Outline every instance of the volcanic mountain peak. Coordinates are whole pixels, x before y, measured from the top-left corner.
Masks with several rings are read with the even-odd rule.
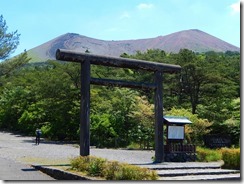
[[[149,49],[160,49],[170,53],[170,52],[177,53],[181,49],[185,48],[191,50],[195,52],[203,52],[212,51],[221,52],[232,51],[236,51],[240,52],[239,48],[228,43],[198,29],[191,29],[189,30],[181,31],[164,36],[159,36],[154,38],[150,38],[133,40],[125,40],[111,41],[101,40],[84,36],[74,33],[67,33],[47,42],[28,51],[29,55],[33,58],[32,61],[37,61],[51,59],[55,59],[55,53],[58,48],[80,51],[82,52],[89,51],[90,53],[102,55],[119,56],[123,53],[134,54],[138,51],[144,52]]]

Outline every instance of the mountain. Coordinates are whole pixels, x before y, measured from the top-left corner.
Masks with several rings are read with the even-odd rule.
[[[58,48],[73,50],[83,52],[88,51],[93,54],[113,56],[119,56],[123,53],[134,54],[138,51],[144,52],[148,49],[160,49],[165,51],[169,53],[171,52],[176,53],[182,48],[186,48],[195,52],[200,52],[215,51],[217,52],[234,51],[240,52],[240,48],[230,44],[207,33],[196,29],[192,29],[190,30],[186,30],[174,33],[164,36],[159,36],[155,38],[140,39],[134,40],[109,41],[101,40],[84,36],[78,34],[70,33],[65,34],[47,42],[28,51],[29,56],[32,57],[32,61],[42,61],[50,59],[55,59],[55,53]]]

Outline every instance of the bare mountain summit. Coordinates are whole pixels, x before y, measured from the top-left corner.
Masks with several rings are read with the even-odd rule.
[[[101,40],[88,37],[77,34],[71,33],[67,33],[47,42],[28,51],[31,58],[32,56],[32,61],[43,61],[49,59],[55,59],[55,53],[58,48],[80,51],[83,52],[88,51],[94,54],[114,56],[119,56],[123,53],[134,54],[138,51],[144,52],[148,49],[160,49],[165,51],[169,53],[171,52],[176,53],[182,48],[186,48],[195,52],[200,52],[215,51],[217,52],[234,51],[240,52],[240,48],[237,47],[217,38],[202,31],[195,29],[191,29],[170,34],[165,36],[161,36],[154,38],[132,40],[110,41]]]

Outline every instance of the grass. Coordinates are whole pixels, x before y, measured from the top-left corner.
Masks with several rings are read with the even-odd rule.
[[[68,159],[57,159],[45,158],[29,157],[25,157],[18,160],[27,164],[34,165],[38,165],[56,168],[63,170],[68,170],[70,167],[70,160]]]
[[[43,158],[29,157],[21,158],[20,161],[29,164],[34,165],[38,165],[55,168],[73,173],[79,175],[93,178],[93,180],[156,180],[158,177],[157,173],[146,168],[142,168],[137,166],[131,165],[124,163],[120,163],[116,161],[109,161],[106,159],[101,158],[92,156],[83,157],[79,156],[74,158],[64,159],[55,159]]]
[[[148,169],[123,163],[120,163],[116,161],[109,161],[105,159],[91,156],[85,157],[79,157],[63,159],[39,158],[31,157],[27,157],[19,159],[19,161],[29,164],[38,165],[48,166],[71,172],[78,175],[92,177],[96,180],[157,180],[158,176],[156,172]],[[240,148],[230,148],[212,149],[197,147],[197,161],[203,162],[207,162],[223,160],[224,164],[221,168],[230,169],[240,169]]]
[[[212,149],[197,147],[197,161],[203,162],[207,162],[223,160],[224,162],[222,168],[229,169],[235,169],[239,170],[240,168],[240,148],[226,148],[216,149]]]
[[[240,170],[240,150],[239,148],[233,149],[235,148],[231,149],[227,148],[223,148],[220,150],[222,154],[222,158],[224,162],[224,166],[223,164],[222,168],[231,169],[235,169]]]
[[[69,159],[54,159],[48,158],[32,157],[26,157],[19,159],[19,160],[28,164],[32,164],[47,165],[65,165],[70,164],[70,163]]]
[[[120,163],[116,161],[109,161],[105,159],[97,157],[89,156],[83,157],[82,156],[71,159],[71,170],[79,171],[84,173],[88,175],[89,176],[93,176],[105,178],[107,180],[156,180],[158,177],[157,173],[146,168],[142,168],[137,166],[131,165],[124,163]]]
[[[198,146],[196,150],[197,154],[197,161],[203,162],[207,162],[218,161],[222,159],[222,155],[220,151],[216,149],[215,150],[206,148],[199,147]]]

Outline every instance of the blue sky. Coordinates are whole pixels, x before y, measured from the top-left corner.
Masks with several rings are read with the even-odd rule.
[[[0,0],[0,13],[6,21],[8,26],[8,31],[12,32],[16,30],[21,34],[19,46],[13,55],[15,55],[39,45],[63,34],[68,33],[76,33],[90,37],[105,40],[122,40],[148,38],[167,35],[178,31],[192,29],[198,29],[208,33],[234,45],[240,47],[240,0],[85,0]]]

